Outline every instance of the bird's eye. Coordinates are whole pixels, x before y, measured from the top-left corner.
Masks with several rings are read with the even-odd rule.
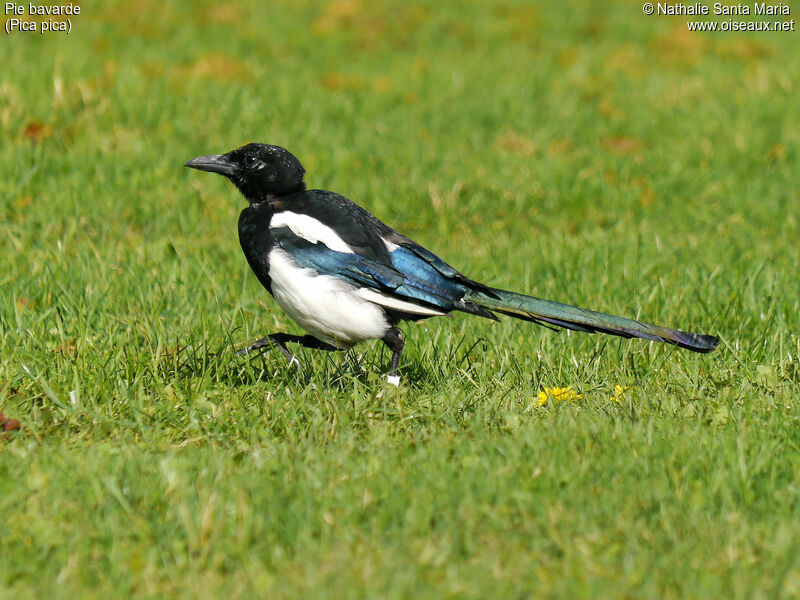
[[[245,161],[247,168],[251,169],[255,169],[259,168],[263,166],[263,162],[259,158],[255,156],[248,156]]]

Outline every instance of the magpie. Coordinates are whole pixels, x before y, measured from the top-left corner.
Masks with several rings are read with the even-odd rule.
[[[249,204],[240,214],[238,226],[240,244],[250,266],[261,284],[268,290],[284,311],[308,333],[304,337],[275,332],[238,351],[243,354],[265,347],[276,346],[291,364],[297,361],[285,345],[290,342],[325,350],[341,350],[370,339],[381,339],[392,352],[387,379],[396,386],[399,382],[397,371],[405,340],[397,324],[402,321],[417,321],[458,311],[498,321],[498,313],[553,328],[666,342],[699,353],[714,351],[720,340],[715,336],[685,332],[494,288],[468,278],[427,249],[387,225],[351,200],[330,191],[306,189],[303,166],[290,151],[275,145],[251,143],[224,154],[200,156],[185,163],[187,167],[223,175],[237,187]]]

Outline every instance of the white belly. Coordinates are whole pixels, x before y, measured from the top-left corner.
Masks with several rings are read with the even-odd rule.
[[[293,320],[314,337],[338,347],[349,347],[361,341],[382,337],[389,327],[383,309],[359,296],[355,287],[336,277],[316,274],[313,270],[301,267],[283,249],[275,248],[269,254],[269,262],[272,293],[276,301]]]

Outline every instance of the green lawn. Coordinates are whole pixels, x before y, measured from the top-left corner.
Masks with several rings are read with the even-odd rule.
[[[0,443],[0,597],[343,598],[775,598],[800,596],[800,213],[797,182],[800,168],[800,33],[689,34],[683,18],[648,16],[633,2],[412,1],[126,2],[84,2],[70,34],[6,34],[0,44],[0,412],[23,423]],[[399,389],[380,379],[390,355],[379,341],[343,354],[300,352],[306,369],[298,377],[276,352],[244,359],[233,351],[270,331],[300,332],[256,281],[239,250],[235,221],[245,202],[225,180],[182,167],[194,155],[228,151],[250,140],[285,145],[305,163],[308,185],[343,193],[475,278],[492,285],[722,337],[720,349],[707,356],[642,341],[557,332],[509,319],[497,324],[463,315],[408,326]]]

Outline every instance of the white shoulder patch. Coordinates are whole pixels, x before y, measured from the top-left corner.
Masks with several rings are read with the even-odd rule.
[[[269,228],[287,227],[296,235],[308,241],[313,244],[322,243],[332,250],[345,253],[354,253],[348,244],[330,227],[310,216],[289,211],[275,213],[271,220]]]

